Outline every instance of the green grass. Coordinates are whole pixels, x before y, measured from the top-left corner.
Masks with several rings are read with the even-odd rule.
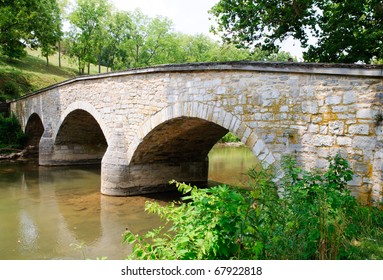
[[[66,56],[61,55],[61,67],[59,67],[58,54],[53,55],[49,57],[49,66],[46,65],[46,59],[42,57],[39,50],[28,50],[27,56],[16,60],[10,60],[6,57],[0,54],[0,86],[9,83],[17,84],[19,91],[19,95],[24,95],[28,93],[66,80],[74,77],[78,75],[77,65]],[[98,73],[98,67],[95,65],[91,65],[90,74],[94,74]],[[106,73],[106,68],[102,66],[101,71]]]

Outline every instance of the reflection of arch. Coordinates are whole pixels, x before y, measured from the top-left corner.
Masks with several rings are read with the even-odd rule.
[[[199,124],[214,123],[213,127],[217,130],[218,135],[224,132],[229,131],[237,135],[245,145],[249,147],[257,158],[265,166],[269,166],[275,162],[275,158],[270,150],[266,146],[263,140],[258,138],[251,128],[231,113],[226,111],[221,108],[196,102],[185,102],[166,107],[148,119],[138,130],[136,136],[129,146],[128,155],[128,162],[133,164],[136,159],[136,155],[137,150],[140,151],[140,144],[145,140],[152,137],[152,132],[155,130],[161,130],[164,125],[165,125],[183,118],[199,119]]]
[[[109,135],[110,135],[109,131],[106,126],[100,114],[92,105],[87,102],[83,101],[78,101],[69,105],[66,109],[61,115],[60,122],[56,128],[55,132],[54,130],[53,138],[55,142],[56,140],[57,135],[62,127],[63,124],[67,118],[70,114],[76,111],[78,112],[83,111],[87,112],[96,122],[97,124],[100,128],[107,142],[107,144],[110,138]]]
[[[40,117],[37,113],[32,113],[34,114],[31,114],[27,121],[25,128],[25,133],[27,137],[27,145],[31,145],[37,147],[39,146],[40,139],[44,132],[44,127]]]

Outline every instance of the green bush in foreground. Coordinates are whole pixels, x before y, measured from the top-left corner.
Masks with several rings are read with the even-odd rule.
[[[284,160],[283,166],[285,174],[277,189],[282,192],[278,195],[273,173],[269,170],[257,171],[253,169],[249,171],[249,179],[250,191],[238,189],[224,185],[206,189],[201,189],[177,182],[178,189],[186,195],[183,203],[174,203],[164,207],[154,203],[147,203],[147,212],[159,214],[169,225],[151,231],[142,236],[135,235],[129,229],[124,236],[124,242],[134,244],[129,259],[272,259],[338,259],[383,258],[382,244],[374,247],[370,242],[383,237],[383,213],[374,207],[362,207],[346,188],[346,183],[353,177],[346,160],[338,155],[330,160],[328,171],[323,174],[304,171],[297,167],[293,159]]]

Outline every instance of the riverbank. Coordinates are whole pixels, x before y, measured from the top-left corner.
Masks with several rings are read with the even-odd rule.
[[[38,157],[38,148],[34,146],[29,146],[23,149],[4,148],[0,149],[0,161],[8,161],[25,160]]]

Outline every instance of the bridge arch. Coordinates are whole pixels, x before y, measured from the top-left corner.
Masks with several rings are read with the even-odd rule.
[[[106,139],[107,144],[110,138],[110,133],[100,113],[96,110],[94,106],[89,103],[85,101],[78,101],[72,103],[63,111],[61,115],[60,120],[53,134],[54,143],[56,140],[56,138],[59,131],[67,117],[72,113],[77,110],[85,111],[86,112],[93,117],[99,126]]]
[[[108,132],[100,115],[94,107],[88,103],[80,101],[70,104],[61,116],[59,123],[56,128],[52,138],[53,151],[53,157],[50,164],[56,165],[79,164],[87,164],[100,163],[108,147]]]
[[[161,110],[147,120],[143,124],[138,130],[136,135],[129,147],[128,152],[128,163],[133,164],[141,160],[138,158],[142,157],[144,141],[154,137],[154,130],[160,130],[161,134],[168,133],[172,131],[164,129],[164,125],[171,125],[176,126],[187,119],[191,122],[198,126],[203,126],[214,130],[210,135],[210,141],[207,141],[207,154],[211,148],[228,130],[238,136],[245,145],[249,148],[262,164],[265,167],[271,165],[276,161],[275,157],[263,140],[259,138],[254,131],[237,117],[231,113],[219,107],[208,105],[198,102],[186,102],[172,105]],[[201,139],[194,140],[198,142],[203,141],[204,135],[201,135]],[[203,132],[202,130],[197,130],[196,135]]]
[[[31,145],[37,147],[38,147],[42,136],[45,130],[45,128],[40,116],[36,113],[32,113],[27,119],[24,131],[27,137],[27,145]]]

